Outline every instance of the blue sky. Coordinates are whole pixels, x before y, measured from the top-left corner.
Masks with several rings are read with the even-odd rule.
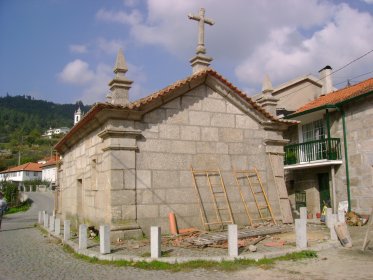
[[[104,0],[0,0],[0,95],[29,95],[58,103],[74,103],[80,99],[86,104],[103,101],[109,90],[107,84],[113,77],[112,70],[118,48],[123,48],[128,65],[128,77],[134,81],[130,94],[131,101],[143,97],[191,74],[189,59],[194,56],[197,40],[197,23],[186,18],[189,13],[197,14],[200,7],[206,8],[206,16],[215,20],[215,25],[206,27],[206,53],[214,58],[211,66],[248,94],[252,95],[260,91],[264,75],[268,74],[275,86],[300,76],[311,74],[318,77],[318,70],[329,64],[335,70],[373,49],[373,0],[337,1],[295,0],[232,0],[228,1],[208,0]],[[344,87],[348,78],[353,83],[373,76],[373,52],[333,75],[335,87]]]

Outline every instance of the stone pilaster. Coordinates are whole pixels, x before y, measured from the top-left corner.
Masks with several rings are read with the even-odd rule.
[[[139,227],[136,222],[136,156],[135,154],[138,149],[136,141],[141,136],[141,132],[136,130],[120,130],[106,129],[97,135],[103,139],[103,170],[104,175],[107,179],[108,190],[110,194],[110,216],[107,222],[111,223],[112,239],[124,237],[125,233],[131,233],[131,231],[138,231]]]

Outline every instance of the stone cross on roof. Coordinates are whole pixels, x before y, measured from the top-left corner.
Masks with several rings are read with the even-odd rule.
[[[198,45],[196,49],[196,56],[194,57],[190,60],[192,68],[193,73],[195,73],[205,69],[209,66],[211,61],[212,61],[212,58],[205,55],[206,51],[204,41],[204,27],[205,23],[210,25],[214,25],[214,21],[205,17],[205,9],[201,8],[198,16],[191,14],[188,15],[188,18],[194,20],[198,21],[199,28],[198,31]]]
[[[198,16],[191,14],[188,15],[188,18],[199,22],[198,37],[198,45],[196,51],[197,54],[201,53],[205,55],[206,51],[204,43],[204,25],[205,23],[211,25],[212,25],[215,23],[212,19],[206,18],[205,17],[205,9],[203,8],[201,8]]]

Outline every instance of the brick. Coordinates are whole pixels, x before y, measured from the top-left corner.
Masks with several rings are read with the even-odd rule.
[[[120,190],[124,188],[124,172],[121,168],[121,170],[111,170],[111,172],[109,172],[110,176],[110,188],[113,190]]]
[[[159,109],[152,111],[148,113],[144,116],[144,122],[149,123],[160,123],[166,119],[166,111],[163,109]]]
[[[139,142],[139,145],[138,145],[140,152],[144,152],[148,151],[153,152],[167,152],[171,143],[171,140],[167,140],[151,139],[145,139],[147,140],[143,142]]]
[[[198,97],[183,96],[182,99],[181,103],[181,107],[184,109],[196,111],[200,111],[202,108],[202,100]]]
[[[137,207],[137,211],[138,215],[137,216],[139,219],[144,218],[156,218],[159,216],[158,211],[158,205],[138,205]]]
[[[211,126],[218,127],[232,127],[232,129],[235,125],[235,116],[230,114],[214,113],[213,113],[211,117]]]
[[[127,189],[136,189],[136,170],[134,169],[127,169],[125,170],[124,171],[124,188]]]
[[[177,154],[155,153],[140,153],[137,160],[139,169],[145,169],[168,170],[186,170],[190,168],[191,155],[185,154]]]
[[[195,199],[195,195],[192,188],[180,188],[176,189],[169,189],[166,194],[166,201],[171,204],[178,203],[189,203]]]
[[[124,220],[135,220],[136,218],[136,206],[134,205],[125,205],[121,206],[121,214],[122,212],[121,219]]]
[[[177,153],[184,154],[182,153],[191,154],[195,154],[196,152],[196,144],[195,142],[187,141],[173,141],[170,148],[172,153]]]
[[[166,188],[175,187],[179,185],[179,175],[177,171],[166,171],[154,170],[152,173],[152,179],[153,179],[152,183],[152,187],[155,188]]]
[[[200,133],[201,128],[197,126],[186,126],[181,128],[181,139],[184,140],[190,140],[199,141],[201,138],[201,131]]]
[[[239,114],[243,114],[243,113],[238,107],[233,104],[229,102],[227,102],[227,113]]]
[[[149,170],[137,170],[136,173],[136,188],[138,189],[142,189],[151,188],[151,171]]]
[[[191,111],[189,113],[189,122],[191,125],[204,126],[209,126],[210,124],[211,117],[211,113],[207,112]]]
[[[182,111],[178,109],[167,109],[166,112],[166,118],[167,116],[166,122],[169,124],[188,124],[189,114],[188,110],[184,110]]]
[[[131,190],[117,190],[111,192],[111,203],[113,206],[117,206],[125,204],[128,205],[132,205],[136,203],[135,195],[135,191]]]
[[[239,142],[243,141],[243,132],[241,129],[225,128],[220,128],[219,131],[219,140],[223,142]]]
[[[246,115],[236,115],[236,128],[253,129],[258,129],[259,127],[258,123],[250,117]]]
[[[162,108],[165,108],[170,109],[168,108],[175,109],[180,109],[181,107],[181,102],[180,98],[175,98],[177,99],[174,99],[170,101],[163,105],[162,104]]]
[[[202,101],[202,110],[205,111],[214,112],[218,112],[225,113],[226,111],[226,104],[225,100],[214,99],[210,98],[207,98]]]
[[[173,125],[165,125],[163,124],[159,126],[160,132],[159,131],[160,138],[167,139],[179,139],[180,137],[180,130],[179,126]]]
[[[201,130],[201,140],[204,141],[218,141],[219,139],[218,128],[206,127],[202,127]]]

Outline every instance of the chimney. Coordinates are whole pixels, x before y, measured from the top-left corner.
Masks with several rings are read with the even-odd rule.
[[[263,82],[262,91],[262,97],[258,100],[257,101],[265,110],[274,116],[276,116],[277,103],[279,99],[275,98],[272,94],[273,93],[273,89],[272,84],[268,75],[265,75]]]
[[[331,74],[332,74],[332,68],[328,65],[319,71],[320,75],[320,79],[322,84],[321,96],[325,95],[333,91],[333,86]]]

